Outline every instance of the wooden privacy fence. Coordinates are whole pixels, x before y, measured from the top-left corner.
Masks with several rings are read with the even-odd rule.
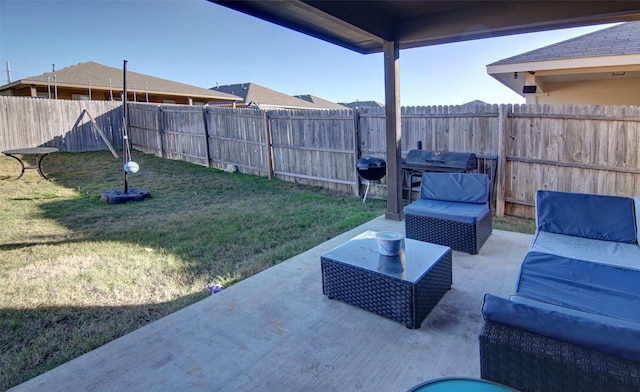
[[[402,151],[403,157],[420,142],[424,150],[474,152],[479,158],[479,171],[490,175],[493,184],[492,205],[498,215],[513,215],[533,217],[535,190],[540,189],[630,196],[640,194],[640,115],[638,107],[562,105],[476,105],[471,106],[405,107],[401,111]],[[386,157],[384,109],[363,107],[356,110],[332,111],[264,111],[255,109],[195,108],[130,104],[130,119],[134,145],[141,150],[167,157],[222,168],[230,165],[242,172],[279,178],[361,195],[363,188],[355,168],[358,158],[369,156]],[[382,184],[372,188],[371,194],[385,194],[384,178]],[[149,111],[156,114],[148,119]],[[405,193],[409,189],[405,179]],[[200,145],[206,140],[207,148]]]
[[[351,110],[310,111],[304,110],[265,111],[254,109],[237,109],[210,107],[161,106],[137,103],[129,103],[129,123],[133,146],[142,151],[173,159],[179,159],[203,165],[225,169],[229,166],[240,172],[279,178],[348,193],[359,194],[359,182],[355,170],[356,150],[354,118]]]
[[[640,195],[640,106],[538,105],[476,105],[471,106],[405,107],[401,111],[402,153],[403,157],[420,142],[424,150],[474,152],[479,158],[480,171],[490,175],[493,185],[492,206],[497,214],[533,217],[535,192],[539,189],[627,196]],[[231,167],[240,172],[278,178],[360,195],[364,190],[355,168],[357,159],[368,156],[386,157],[384,109],[363,107],[355,110],[329,111],[288,110],[278,111],[129,103],[129,129],[134,147],[146,153],[223,169]],[[81,116],[84,110],[92,116],[117,150],[122,148],[121,132],[123,115],[120,102],[70,101],[0,96],[0,150],[24,147],[51,146],[66,151],[103,150],[107,148],[87,116]],[[370,194],[386,195],[385,177],[380,185],[373,185]]]
[[[497,213],[504,206],[504,214],[533,217],[535,190],[543,189],[583,193],[628,196],[640,195],[640,106],[540,105],[516,105],[501,108],[506,119],[501,128],[498,154],[500,158],[498,177],[499,181],[498,196],[501,201],[497,207]]]
[[[71,152],[106,150],[108,146],[100,135],[96,125],[101,129],[109,142],[117,149],[122,149],[122,139],[121,135],[123,120],[122,102],[109,101],[83,101],[59,100],[25,97],[0,96],[0,151],[11,149],[43,146],[60,148],[60,151]],[[90,120],[95,118],[95,124]]]

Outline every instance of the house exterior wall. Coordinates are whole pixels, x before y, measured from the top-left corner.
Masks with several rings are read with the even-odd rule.
[[[163,103],[189,105],[202,105],[210,101],[215,101],[215,99],[193,98],[182,96],[171,95],[147,94],[143,91],[136,91],[134,96],[134,91],[128,90],[128,101],[135,102]],[[2,91],[0,95],[49,98],[49,88],[45,86],[29,86],[21,85],[10,89]],[[79,88],[57,87],[57,98],[68,100],[88,100],[89,94],[88,88]],[[91,94],[91,100],[108,101],[112,100],[110,91],[99,89],[92,89]],[[113,90],[113,100],[120,101],[122,97],[122,92],[118,90]],[[55,95],[54,86],[50,87],[52,99]]]
[[[545,87],[546,92],[535,94],[535,98],[538,104],[567,104],[590,105],[629,105],[640,106],[640,78],[614,80],[613,79],[603,80],[581,81],[554,83],[548,83]],[[537,103],[535,102],[530,102],[534,96],[527,96],[527,103]]]

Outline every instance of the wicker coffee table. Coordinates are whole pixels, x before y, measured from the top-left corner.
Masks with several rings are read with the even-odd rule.
[[[405,245],[400,255],[393,257],[383,256],[379,254],[374,231],[367,231],[321,256],[323,293],[331,299],[337,299],[404,324],[411,329],[420,328],[422,322],[452,285],[452,253],[449,247],[409,239],[405,239]]]

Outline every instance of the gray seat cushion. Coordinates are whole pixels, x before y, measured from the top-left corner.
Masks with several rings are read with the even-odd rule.
[[[444,201],[424,199],[420,199],[405,207],[405,214],[431,218],[440,219],[469,224],[475,224],[490,212],[489,208],[487,204],[479,204]]]
[[[517,295],[535,299],[560,306],[619,319],[640,323],[640,271],[536,252],[529,252],[522,265],[516,289]]]
[[[640,325],[617,325],[577,314],[572,314],[562,311],[547,309],[541,306],[534,306],[530,303],[525,304],[486,294],[484,300],[482,308],[482,314],[485,320],[496,322],[533,333],[584,347],[633,361],[640,362]]]
[[[635,269],[640,269],[640,246],[632,243],[615,242],[591,239],[541,231],[538,231],[535,235],[530,248],[531,251],[543,253],[554,254],[560,256]]]

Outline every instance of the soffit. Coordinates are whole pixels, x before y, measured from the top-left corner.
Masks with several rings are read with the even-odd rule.
[[[372,53],[383,52],[383,41],[396,41],[402,49],[514,34],[605,23],[635,20],[640,20],[640,1],[428,1],[384,0],[370,1],[230,0],[208,0],[218,4],[362,53]]]

